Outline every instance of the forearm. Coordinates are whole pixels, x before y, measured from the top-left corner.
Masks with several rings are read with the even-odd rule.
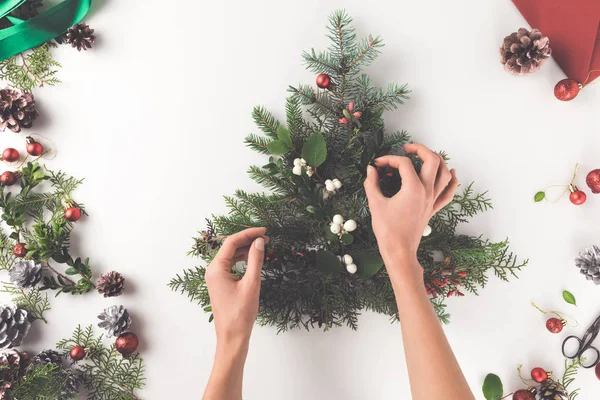
[[[243,371],[248,349],[248,341],[244,341],[237,343],[226,342],[218,343],[212,371],[202,400],[242,400],[242,394]]]
[[[413,275],[393,276],[392,281],[397,302],[402,331],[403,340],[413,400],[427,400],[435,398],[451,400],[465,400],[474,398],[444,333],[424,288],[421,267],[414,256],[410,258],[395,257],[394,262],[414,265],[403,265],[393,269],[397,271],[416,271]]]

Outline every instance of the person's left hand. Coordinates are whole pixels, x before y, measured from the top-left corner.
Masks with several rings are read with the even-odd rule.
[[[265,243],[268,243],[268,237],[265,236],[266,228],[251,228],[227,237],[214,259],[207,268],[205,277],[211,303],[218,343],[243,343],[248,341],[258,312],[261,281],[261,272],[263,263]],[[248,259],[245,275],[240,280],[231,273],[234,263]]]

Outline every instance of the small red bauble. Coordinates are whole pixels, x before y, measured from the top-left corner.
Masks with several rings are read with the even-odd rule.
[[[27,249],[25,248],[26,244],[24,243],[17,243],[13,248],[13,254],[17,257],[21,257],[19,258],[25,257],[25,256],[27,253]]]
[[[331,79],[329,75],[325,74],[319,74],[316,79],[316,83],[318,87],[323,89],[327,89],[330,87],[331,83]]]
[[[516,391],[513,395],[512,399],[515,400],[536,400],[536,398],[537,390],[532,387],[528,389],[523,389]]]
[[[69,353],[71,358],[75,361],[79,361],[85,358],[86,354],[85,348],[81,345],[77,345],[72,348]]]
[[[2,159],[9,162],[14,162],[19,160],[20,155],[19,151],[13,148],[7,148],[3,151],[2,155]]]
[[[565,324],[564,320],[562,320],[558,318],[551,318],[546,321],[546,326],[548,330],[552,333],[557,334],[561,332],[562,331]]]
[[[28,153],[29,154],[33,156],[40,156],[43,152],[43,147],[40,143],[35,141],[32,137],[28,137],[28,143],[26,149]]]
[[[556,98],[562,101],[569,101],[573,99],[577,96],[579,92],[582,87],[578,82],[573,79],[564,79],[557,83],[554,89],[554,93]]]
[[[575,187],[574,188],[569,197],[570,200],[572,204],[577,205],[581,205],[585,203],[587,197],[585,193],[583,191],[579,190]]]
[[[117,351],[123,355],[129,355],[135,352],[138,346],[138,339],[135,334],[130,332],[126,332],[121,335],[116,339],[115,343],[115,347]]]
[[[65,218],[69,221],[74,222],[78,221],[81,217],[81,211],[79,208],[75,207],[68,207],[64,212]]]
[[[599,380],[600,378],[600,363],[596,365],[595,370],[596,375]]]
[[[10,186],[13,185],[16,181],[17,179],[16,174],[10,171],[6,171],[0,175],[0,183],[6,186]]]
[[[597,169],[590,171],[586,177],[586,183],[593,193],[596,194],[600,193],[600,169]]]
[[[548,373],[542,368],[538,367],[531,370],[531,376],[534,381],[538,383],[542,383],[548,379]]]

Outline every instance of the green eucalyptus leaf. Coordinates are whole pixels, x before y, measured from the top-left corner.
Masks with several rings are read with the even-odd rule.
[[[485,379],[482,388],[483,393],[486,400],[498,400],[502,398],[503,392],[503,385],[501,379],[497,375],[493,374],[488,374]]]
[[[304,158],[309,166],[316,168],[322,164],[326,160],[327,154],[327,150],[326,143],[321,133],[317,132],[312,135],[308,138],[304,144],[302,151],[302,158]]]
[[[383,266],[383,262],[382,258],[378,255],[373,254],[369,253],[362,253],[353,253],[352,255],[354,262],[358,268],[356,275],[363,278],[370,278],[374,276]]]
[[[545,193],[544,191],[540,191],[535,194],[534,199],[535,202],[539,202],[543,200],[545,197]]]
[[[78,274],[78,271],[74,268],[68,268],[65,270],[65,274],[68,275],[74,275]]]
[[[275,140],[267,144],[267,148],[271,154],[281,156],[287,154],[290,149],[288,145],[284,142],[280,140]]]
[[[566,290],[564,290],[562,296],[563,294],[563,298],[566,302],[575,306],[577,306],[575,296],[570,292]]]
[[[344,235],[343,233],[340,239],[341,241],[344,245],[349,245],[353,243],[354,241],[354,236],[350,234],[346,233]]]
[[[286,128],[281,125],[277,128],[277,135],[279,140],[283,142],[290,148],[292,147],[292,142],[291,138],[290,133]]]
[[[320,250],[316,255],[316,266],[323,272],[328,273],[333,275],[341,273],[341,263],[337,256],[333,253],[327,250]]]

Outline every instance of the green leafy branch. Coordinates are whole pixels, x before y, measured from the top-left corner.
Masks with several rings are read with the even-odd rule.
[[[24,90],[29,91],[37,87],[42,87],[46,85],[52,86],[61,82],[56,76],[61,65],[53,57],[51,53],[49,44],[43,44],[26,52],[21,53],[0,62],[0,79],[4,80],[9,82],[11,86]]]

